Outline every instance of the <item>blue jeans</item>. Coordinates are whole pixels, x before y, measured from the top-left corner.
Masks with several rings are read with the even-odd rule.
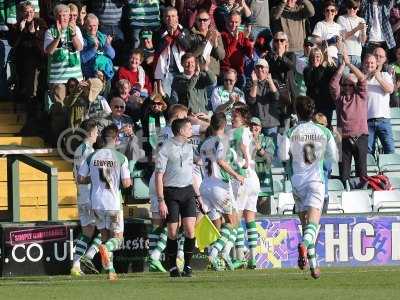
[[[379,118],[375,119],[368,119],[368,129],[369,133],[368,140],[368,151],[371,155],[375,153],[375,148],[376,138],[380,138],[379,139],[383,147],[384,154],[394,153],[395,149],[393,136],[391,124],[390,119],[384,118]]]

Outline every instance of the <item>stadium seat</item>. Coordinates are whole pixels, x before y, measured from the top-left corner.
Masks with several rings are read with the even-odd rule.
[[[342,182],[338,179],[329,179],[328,182],[328,189],[329,199],[327,211],[328,214],[332,214],[343,213],[343,210],[341,204],[341,197],[342,193],[345,189]]]
[[[372,208],[370,196],[368,191],[364,190],[355,190],[353,191],[346,191],[342,193],[341,200],[342,208],[345,214],[346,213],[367,213],[372,212]]]
[[[271,168],[273,180],[282,181],[285,179],[285,169],[281,161],[275,159],[272,161]]]
[[[386,175],[396,176],[400,176],[400,154],[394,153],[392,154],[380,154],[378,158],[378,160],[379,170],[385,174]]]
[[[339,167],[338,163],[337,162],[333,162],[335,163],[332,163],[332,168],[331,177],[338,177],[340,176]]]
[[[400,148],[400,130],[392,130],[393,134],[393,137],[395,145],[396,148]]]
[[[394,190],[390,191],[374,191],[373,196],[373,211],[376,212],[400,212],[400,191],[398,190]]]
[[[281,215],[292,214],[295,203],[292,193],[281,193],[278,195],[277,214]]]
[[[400,190],[400,177],[394,176],[388,176],[388,178],[392,186],[395,190]]]
[[[378,163],[372,154],[367,154],[367,173],[369,176],[376,175],[379,171]],[[351,173],[354,177],[355,175],[355,162],[353,157],[351,168]]]

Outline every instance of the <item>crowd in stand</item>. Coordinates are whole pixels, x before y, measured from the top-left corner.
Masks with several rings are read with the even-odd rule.
[[[184,104],[193,123],[205,129],[212,113],[225,112],[228,126],[232,123],[232,109],[241,103],[247,106],[264,136],[272,138],[276,149],[277,135],[283,133],[297,122],[295,107],[296,97],[306,95],[314,99],[318,116],[326,119],[326,126],[333,130],[342,154],[341,178],[344,182],[350,178],[351,161],[354,156],[357,177],[366,176],[367,153],[375,154],[377,138],[382,143],[384,153],[394,153],[394,143],[390,120],[390,107],[399,105],[400,51],[396,48],[400,34],[400,3],[389,0],[348,0],[342,1],[300,0],[173,0],[19,1],[0,0],[0,24],[1,36],[7,39],[12,48],[9,58],[11,69],[10,87],[16,102],[22,104],[29,113],[30,129],[35,125],[44,127],[45,137],[49,144],[56,145],[59,135],[67,128],[77,129],[83,120],[93,118],[98,122],[100,129],[115,123],[119,130],[117,148],[131,160],[151,162],[157,145],[157,138],[168,123],[168,108],[175,104]],[[337,116],[337,127],[331,127],[334,110]],[[39,115],[42,122],[35,123]],[[276,152],[271,160],[277,159]]]

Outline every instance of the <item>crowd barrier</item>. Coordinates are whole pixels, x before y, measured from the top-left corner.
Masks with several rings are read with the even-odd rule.
[[[364,215],[360,216],[346,215],[322,217],[316,249],[319,263],[322,267],[335,266],[367,266],[400,265],[400,216],[394,215]],[[41,222],[37,223],[0,223],[0,238],[1,242],[0,263],[0,276],[41,275],[61,275],[68,274],[71,266],[74,241],[78,236],[80,228],[77,222]],[[300,239],[300,224],[298,219],[293,217],[272,218],[262,218],[257,220],[257,228],[259,235],[257,262],[257,268],[290,268],[297,267],[297,245]],[[135,219],[125,220],[125,238],[122,250],[116,252],[114,258],[114,265],[117,272],[142,272],[148,269],[147,261],[148,245],[147,233],[151,226],[149,220]],[[193,261],[194,270],[205,269],[207,265],[207,258],[205,254],[196,252]],[[100,267],[99,257],[95,256],[95,264]]]

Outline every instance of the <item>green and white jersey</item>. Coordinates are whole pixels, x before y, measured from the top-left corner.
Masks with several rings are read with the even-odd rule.
[[[143,28],[152,29],[156,28],[160,26],[160,5],[159,0],[129,0],[128,3],[129,17],[129,21],[132,28]]]
[[[53,84],[66,83],[69,78],[75,78],[79,81],[83,81],[83,77],[81,67],[80,52],[73,50],[72,37],[69,29],[66,29],[61,32],[61,37],[60,42],[53,54],[49,55],[48,64],[48,83]],[[58,31],[55,27],[51,27],[45,32],[44,48],[45,50],[58,35]],[[83,38],[79,27],[76,27],[76,35],[83,46]]]
[[[226,171],[221,168],[218,164],[218,160],[226,160],[226,152],[228,147],[228,143],[227,138],[224,144],[223,137],[215,136],[211,136],[203,142],[200,148],[200,155],[202,163],[204,170],[204,180],[214,178],[228,183],[230,178]]]
[[[89,155],[93,153],[94,151],[93,147],[86,141],[85,141],[75,150],[74,155],[74,161],[73,172],[75,180],[77,180],[79,170],[89,156]],[[85,204],[90,202],[90,184],[78,184],[77,182],[77,190],[78,194],[77,199],[78,204]]]
[[[223,104],[227,103],[230,99],[231,95],[236,97],[237,95],[239,98],[239,102],[246,104],[244,94],[239,88],[235,87],[232,92],[228,92],[230,91],[224,89],[224,86],[219,86],[214,88],[211,97],[210,101],[212,106],[212,112],[216,112],[218,107]],[[231,126],[232,122],[232,112],[233,104],[232,106],[227,108],[224,113],[225,113],[227,119],[227,123],[228,127]]]
[[[233,128],[228,131],[229,141],[230,148],[228,154],[230,164],[235,171],[242,175],[246,175],[245,170],[241,168],[245,163],[244,155],[241,148],[242,143],[245,147],[246,145],[247,153],[248,157],[250,158],[249,163],[249,168],[255,169],[255,164],[254,157],[251,156],[252,153],[255,153],[252,148],[256,145],[252,143],[253,137],[251,132],[248,127],[241,127],[239,128]]]
[[[112,148],[103,148],[92,153],[81,167],[79,171],[79,175],[87,177],[90,176],[91,182],[91,194],[92,209],[99,210],[121,210],[122,197],[120,189],[121,180],[128,179],[130,178],[130,173],[128,167],[128,159],[121,153]]]
[[[328,129],[310,121],[308,122],[302,122],[292,128],[282,137],[278,135],[278,152],[281,160],[290,162],[290,167],[292,175],[291,179],[293,187],[300,187],[311,182],[316,181],[323,182],[324,175],[323,170],[323,161],[338,161],[337,147],[332,134]]]

